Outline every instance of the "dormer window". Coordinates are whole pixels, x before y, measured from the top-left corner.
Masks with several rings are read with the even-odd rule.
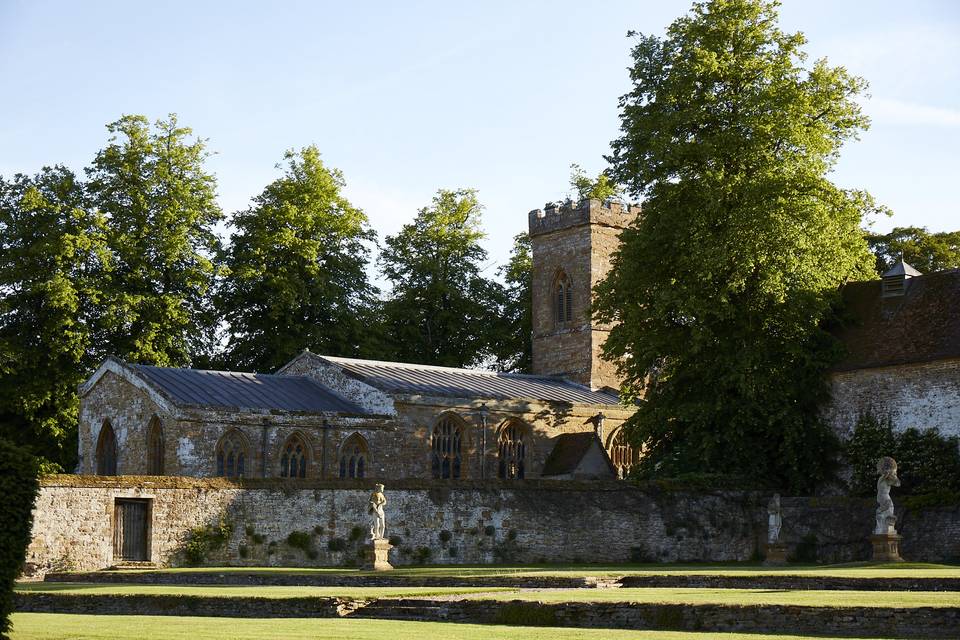
[[[882,275],[882,297],[886,298],[903,296],[906,291],[908,279],[923,274],[901,259],[896,265]]]
[[[557,326],[572,321],[572,291],[569,279],[562,271],[557,277],[555,282],[553,294],[554,302],[554,315]]]

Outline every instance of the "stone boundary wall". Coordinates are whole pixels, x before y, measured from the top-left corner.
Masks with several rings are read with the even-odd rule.
[[[386,487],[387,535],[394,537],[393,564],[589,563],[745,561],[763,556],[768,494],[726,491],[690,493],[638,488],[622,482],[513,481],[459,482],[398,481]],[[222,546],[213,545],[204,555],[204,564],[251,566],[356,566],[369,528],[366,506],[373,482],[249,480],[237,483],[221,479],[54,476],[44,479],[34,514],[33,538],[27,554],[27,573],[38,575],[57,570],[93,571],[121,563],[113,554],[113,520],[115,499],[136,498],[150,500],[149,560],[159,566],[184,566],[184,548],[195,529],[226,523],[231,534]],[[870,552],[868,540],[874,520],[872,500],[821,498],[783,498],[783,536],[793,553],[823,562],[866,560]],[[898,526],[904,538],[900,553],[909,560],[936,561],[960,557],[960,504],[916,510],[898,510]],[[287,543],[292,532],[301,532],[299,545]]]
[[[955,629],[960,628],[960,608],[813,607],[776,605],[753,605],[749,606],[584,602],[550,603],[515,601],[386,598],[369,601],[331,598],[284,598],[130,595],[115,596],[17,593],[15,599],[15,611],[23,612],[240,617],[303,617],[322,618],[349,616],[355,618],[582,628],[663,629],[678,631],[805,634],[858,637],[915,638],[956,638]]]

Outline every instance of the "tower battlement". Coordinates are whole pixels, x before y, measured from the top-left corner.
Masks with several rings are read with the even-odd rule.
[[[641,212],[640,205],[593,199],[585,199],[577,203],[570,202],[549,204],[543,209],[536,209],[529,212],[529,234],[533,236],[576,226],[593,224],[618,228],[622,229],[630,225]]]

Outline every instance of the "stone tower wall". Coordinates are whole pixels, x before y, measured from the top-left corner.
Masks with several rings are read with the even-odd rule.
[[[615,365],[602,359],[599,354],[610,329],[591,320],[590,307],[593,287],[604,278],[610,269],[612,256],[619,244],[619,233],[639,215],[639,206],[593,200],[585,200],[574,206],[555,206],[529,212],[529,220],[533,265],[532,291],[533,309],[533,373],[560,376],[594,388],[620,386]],[[573,316],[571,321],[558,324],[555,317],[554,287],[560,274],[565,274],[572,286],[573,296]]]

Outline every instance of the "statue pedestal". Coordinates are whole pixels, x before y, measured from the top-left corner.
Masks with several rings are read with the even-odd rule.
[[[371,541],[365,550],[365,555],[362,569],[370,571],[388,571],[394,568],[389,562],[389,552],[393,547],[387,539],[380,538]]]
[[[763,564],[768,566],[773,565],[783,565],[787,564],[787,545],[783,543],[776,543],[768,544],[766,550],[766,556]]]
[[[888,533],[884,534],[875,534],[870,537],[873,550],[873,561],[882,562],[901,562],[905,561],[899,556],[899,542],[903,537],[895,533]]]

